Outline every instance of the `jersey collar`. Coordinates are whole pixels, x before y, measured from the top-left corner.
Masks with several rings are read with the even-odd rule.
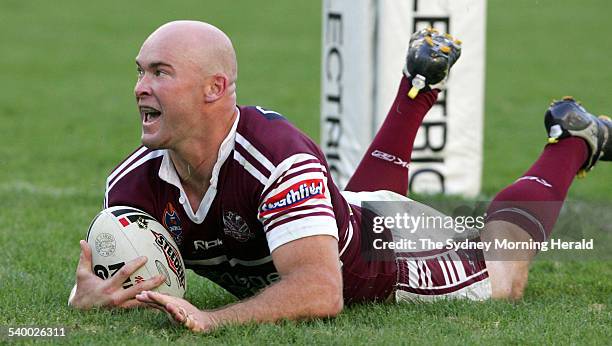
[[[180,192],[179,202],[182,206],[187,216],[196,224],[201,224],[205,218],[217,192],[217,186],[220,170],[234,148],[237,127],[240,117],[240,110],[237,106],[237,116],[227,136],[222,142],[218,153],[217,160],[213,167],[212,176],[210,180],[210,185],[203,198],[195,214],[189,203],[187,196],[183,188],[175,168],[170,158],[168,151],[164,149],[161,165],[158,174],[159,178],[172,185],[178,188]]]

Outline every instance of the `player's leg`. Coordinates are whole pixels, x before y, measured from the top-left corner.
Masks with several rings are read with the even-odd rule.
[[[417,132],[426,114],[437,100],[439,83],[444,81],[448,74],[449,69],[460,56],[460,41],[455,41],[448,35],[443,35],[434,30],[424,29],[412,35],[407,56],[407,61],[396,97],[386,118],[374,139],[348,183],[345,189],[353,192],[366,191],[387,190],[406,195],[408,187],[408,166]]]
[[[498,239],[506,239],[511,242],[528,242],[532,239],[540,241],[547,239],[551,232],[568,189],[575,176],[587,157],[587,148],[583,140],[579,138],[565,139],[554,145],[548,145],[540,157],[524,176],[498,194],[487,211],[489,218],[481,237],[482,241],[490,243]],[[481,264],[478,260],[467,261],[460,257],[463,261],[450,261],[448,257],[438,259],[439,262],[424,260],[428,270],[434,274],[438,272],[452,272],[449,267],[458,268],[462,266],[469,275],[459,276],[463,278],[475,275],[482,281],[473,283],[451,294],[460,297],[479,299],[490,296],[494,298],[520,298],[527,282],[527,278],[530,261],[537,253],[533,250],[512,250],[492,249],[484,253],[486,269],[484,274],[479,273],[485,266],[468,267],[465,262]],[[461,281],[452,282],[452,277],[447,274],[433,276],[434,286],[427,290],[407,286],[398,288],[398,294],[408,299],[418,293],[422,298],[437,299],[440,291],[436,286],[461,287],[465,284]],[[490,284],[490,292],[482,293],[481,286]],[[436,263],[442,263],[441,268],[437,268]],[[456,257],[456,253],[448,252]],[[488,271],[488,279],[484,279]],[[447,288],[443,291],[451,293]]]
[[[590,170],[598,160],[611,161],[612,155],[612,121],[595,118],[572,99],[567,98],[562,101],[553,103],[545,115],[546,128],[549,133],[549,142],[540,157],[524,175],[497,195],[487,211],[488,221],[481,236],[482,240],[491,242],[497,239],[507,239],[511,241],[544,241],[548,239],[556,222],[569,188],[577,173]],[[486,264],[491,281],[493,298],[506,298],[517,299],[521,297],[527,282],[529,264],[536,254],[535,250],[514,250],[492,249],[485,253]]]
[[[437,100],[438,90],[433,90],[421,93],[414,99],[410,99],[407,95],[410,88],[410,81],[403,75],[397,95],[391,109],[373,141],[365,153],[357,168],[346,186],[346,191],[368,191],[387,190],[406,195],[408,188],[408,167],[416,134],[427,112]]]

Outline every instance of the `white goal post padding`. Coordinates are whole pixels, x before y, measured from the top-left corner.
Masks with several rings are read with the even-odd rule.
[[[486,14],[486,0],[323,0],[323,8],[321,121],[322,125],[321,138],[323,150],[327,156],[333,176],[341,188],[345,185],[362,157],[387,113],[396,93],[411,32],[430,25],[444,32],[449,32],[463,41],[462,56],[451,72],[446,91],[440,94],[438,101],[426,117],[416,138],[410,166],[410,190],[415,192],[457,194],[473,197],[480,192],[482,164]]]

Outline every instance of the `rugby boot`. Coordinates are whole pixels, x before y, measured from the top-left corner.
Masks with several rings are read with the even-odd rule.
[[[598,161],[612,161],[612,121],[609,117],[603,116],[597,117],[591,114],[578,102],[568,95],[559,101],[553,101],[545,114],[545,127],[548,134],[548,142],[552,144],[556,143],[561,139],[572,136],[584,139],[588,146],[589,150],[589,156],[577,175],[582,178],[587,172],[591,170]]]
[[[447,78],[450,69],[459,58],[461,53],[461,41],[454,38],[448,34],[440,34],[437,29],[427,28],[416,32],[412,35],[410,41],[404,69],[404,73],[407,77],[412,79],[412,87],[407,95],[413,100],[421,90],[430,90],[427,88],[433,88],[442,89]]]

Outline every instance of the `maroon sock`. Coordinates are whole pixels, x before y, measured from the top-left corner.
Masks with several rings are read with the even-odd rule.
[[[487,221],[500,220],[515,224],[528,232],[535,241],[544,241],[548,239],[557,220],[559,213],[571,184],[576,174],[587,159],[588,151],[586,143],[580,138],[571,137],[554,144],[547,145],[539,158],[524,175],[496,195],[487,212]]]
[[[438,90],[419,93],[415,99],[410,99],[407,95],[411,85],[407,77],[402,77],[398,92],[394,102],[389,112],[377,134],[348,183],[345,189],[349,191],[365,191],[388,190],[404,195],[408,193],[408,166],[417,132],[426,114],[437,100]]]

